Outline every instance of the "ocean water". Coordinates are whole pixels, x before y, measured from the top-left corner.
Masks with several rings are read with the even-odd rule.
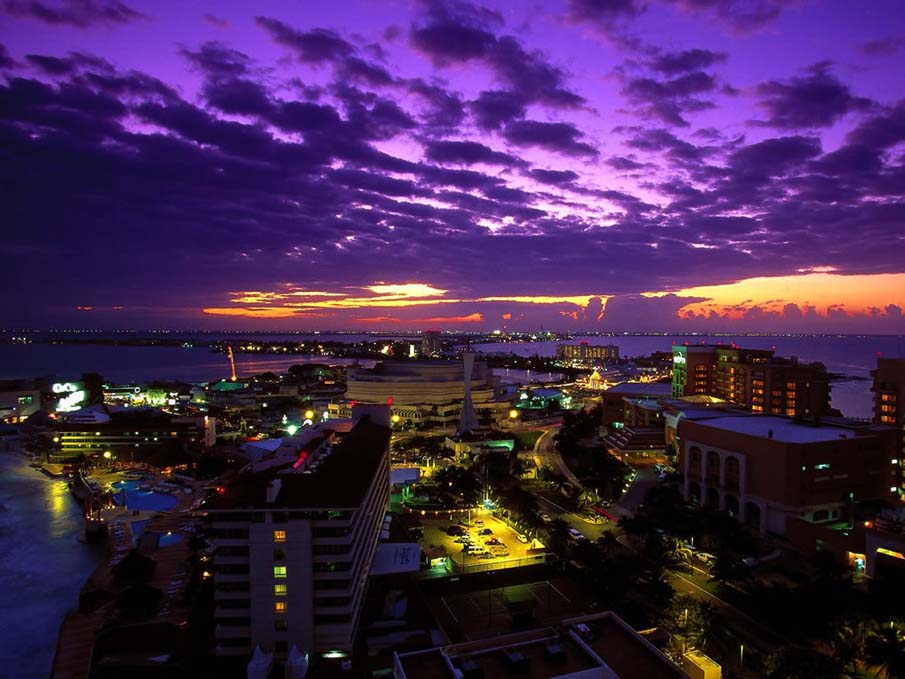
[[[166,380],[201,382],[229,377],[229,364],[225,355],[202,348],[111,346],[83,344],[0,344],[0,378],[53,375],[71,379],[85,372],[98,372],[108,380],[121,383]],[[669,351],[673,343],[734,343],[751,348],[774,348],[779,356],[798,356],[801,361],[821,361],[832,372],[850,376],[849,380],[833,382],[832,404],[848,416],[867,417],[871,416],[870,371],[875,365],[877,356],[905,356],[905,337],[885,336],[748,336],[617,335],[577,338],[573,341],[586,340],[593,344],[616,344],[622,356],[644,356],[656,351]],[[293,364],[307,362],[327,362],[338,365],[353,363],[354,359],[345,359],[290,355],[236,353],[237,373],[246,376],[268,371],[284,372]],[[472,349],[487,352],[511,352],[525,356],[554,356],[558,342],[529,342],[473,344]],[[367,336],[323,334],[320,339],[355,342]],[[287,335],[286,339],[302,337]]]
[[[81,508],[71,496],[64,481],[49,478],[28,466],[26,459],[15,453],[4,451],[0,443],[0,676],[18,679],[46,679],[51,669],[60,623],[68,610],[77,606],[79,589],[103,558],[103,546],[84,544]]]
[[[847,376],[849,379],[833,381],[831,395],[832,405],[849,417],[869,418],[872,414],[872,400],[870,372],[876,365],[877,356],[905,357],[905,337],[887,336],[733,336],[681,335],[661,336],[639,335],[577,337],[573,342],[586,341],[596,345],[614,344],[619,347],[620,355],[626,357],[645,356],[657,351],[670,351],[672,344],[720,344],[734,343],[746,348],[763,349],[773,348],[778,356],[796,356],[803,362],[823,362],[829,371]],[[523,356],[555,356],[557,342],[478,343],[471,346],[476,350],[486,352],[510,352]]]

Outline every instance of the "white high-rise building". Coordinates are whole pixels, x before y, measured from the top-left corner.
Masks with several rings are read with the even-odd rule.
[[[313,430],[299,443],[298,450],[284,444],[274,455],[249,464],[213,502],[207,513],[215,549],[213,563],[215,586],[216,655],[250,656],[258,647],[284,661],[291,654],[351,653],[371,568],[389,500],[389,430],[387,416],[365,415],[345,434],[325,428]]]

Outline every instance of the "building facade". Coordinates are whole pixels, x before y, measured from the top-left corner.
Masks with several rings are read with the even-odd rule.
[[[425,357],[439,357],[442,352],[441,333],[437,330],[427,330],[422,332],[421,351],[421,355]]]
[[[898,431],[898,471],[897,480],[900,496],[905,496],[905,483],[903,483],[903,468],[905,468],[905,403],[905,358],[881,358],[877,362],[877,367],[872,371],[874,400],[874,423],[895,427]]]
[[[584,341],[577,344],[561,344],[557,345],[557,358],[565,360],[609,362],[615,362],[619,360],[619,353],[618,346],[614,345],[591,345],[588,341]]]
[[[710,419],[679,419],[679,454],[677,466],[683,473],[686,500],[729,512],[740,521],[757,530],[784,535],[786,518],[793,517],[815,522],[836,521],[847,513],[851,502],[872,499],[886,500],[895,498],[896,433],[892,428],[878,425],[816,426],[781,417],[725,414],[716,415]]]
[[[327,405],[330,418],[349,418],[355,404],[385,404],[391,406],[392,414],[402,421],[442,425],[457,423],[461,416],[465,392],[465,374],[462,362],[446,361],[388,361],[379,363],[373,368],[352,368],[348,370],[345,400]],[[484,361],[475,361],[470,380],[472,402],[479,415],[489,409],[496,419],[503,418],[509,409],[509,402],[497,400],[500,382]]]
[[[207,516],[214,546],[215,617],[216,655],[248,656],[258,647],[284,660],[294,647],[303,654],[351,654],[371,569],[389,501],[389,447],[390,431],[386,417],[372,419],[371,415],[360,418],[345,436],[324,428],[316,438],[309,437],[299,451],[280,449],[280,454],[251,464],[215,498]]]
[[[775,357],[773,350],[744,349],[732,346],[694,345],[674,345],[673,350],[673,379],[672,396],[676,398],[700,395],[710,395],[749,409],[757,414],[770,414],[811,419],[831,414],[829,377],[822,363],[801,363],[794,357],[788,359]]]

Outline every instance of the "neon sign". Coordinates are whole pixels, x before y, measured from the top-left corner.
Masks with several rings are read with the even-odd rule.
[[[53,383],[52,388],[53,393],[58,394],[79,392],[80,388],[78,384],[66,382],[67,383]]]
[[[686,357],[682,354],[678,353],[676,354],[675,354],[673,358],[674,364],[686,364]]]

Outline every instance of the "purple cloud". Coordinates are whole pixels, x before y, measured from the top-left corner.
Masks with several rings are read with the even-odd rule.
[[[62,0],[57,3],[50,3],[39,0],[3,0],[0,7],[6,14],[18,18],[31,18],[53,25],[68,25],[80,28],[86,28],[97,25],[123,24],[147,18],[144,14],[135,10],[119,0]]]
[[[517,145],[542,148],[559,153],[583,156],[598,156],[598,149],[587,143],[579,141],[583,136],[575,126],[567,123],[548,123],[536,121],[525,120],[511,122],[504,128],[504,136],[511,142]]]
[[[870,100],[853,95],[848,87],[836,78],[830,71],[830,64],[820,63],[809,68],[807,75],[783,81],[768,81],[757,87],[760,104],[768,113],[769,118],[756,124],[782,129],[799,129],[830,126],[849,112],[864,110],[870,106]]]

